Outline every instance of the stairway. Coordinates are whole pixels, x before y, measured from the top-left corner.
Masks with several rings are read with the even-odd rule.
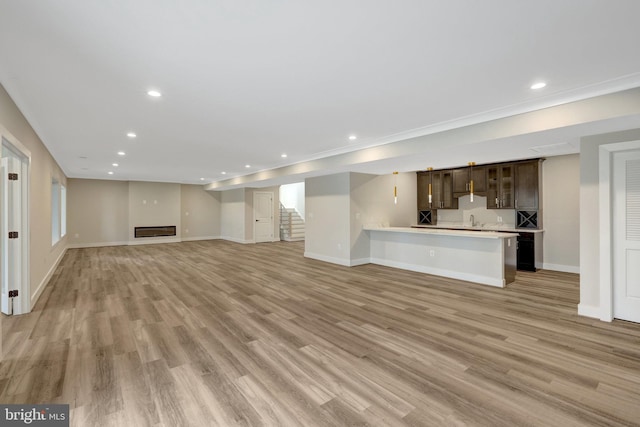
[[[287,208],[280,204],[280,232],[281,240],[290,241],[300,241],[305,239],[305,223],[303,219],[295,208]]]

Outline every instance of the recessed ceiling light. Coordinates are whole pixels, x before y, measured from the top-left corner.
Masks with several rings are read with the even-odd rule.
[[[120,165],[117,163],[112,163],[112,166],[117,167]]]
[[[546,83],[544,82],[538,82],[530,86],[530,88],[533,90],[536,90],[544,88],[546,85]]]
[[[249,168],[252,166],[248,164],[247,165],[246,163],[245,168]]]
[[[287,158],[287,154],[286,153],[282,153],[284,154],[281,154],[281,158]]]
[[[228,173],[224,171],[221,172],[222,175],[226,175]]]
[[[206,179],[203,177],[201,177],[200,180],[203,181]]]
[[[132,132],[128,132],[127,135],[130,138],[135,138],[137,137],[136,133]]]
[[[116,153],[120,156],[124,156],[126,153],[124,151],[120,151]]]
[[[150,90],[146,93],[150,96],[153,97],[161,97],[162,95],[159,91],[155,90]]]
[[[357,139],[357,136],[355,135],[351,135],[347,138],[352,141]]]
[[[80,159],[86,160],[88,158],[85,156],[79,156],[79,160]]]
[[[109,175],[113,175],[115,173],[113,171],[109,171],[108,173]]]

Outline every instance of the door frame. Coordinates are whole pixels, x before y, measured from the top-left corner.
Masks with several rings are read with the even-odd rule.
[[[610,322],[614,319],[613,304],[613,219],[612,215],[613,203],[613,191],[612,187],[613,179],[613,157],[616,152],[636,150],[640,150],[640,140],[599,145],[599,214],[600,220],[599,224],[600,240],[599,250],[600,254],[599,260],[600,274],[600,320]]]
[[[17,288],[19,292],[18,301],[14,300],[14,314],[23,314],[31,312],[30,279],[30,225],[29,221],[30,215],[30,183],[31,161],[31,151],[26,147],[5,128],[0,124],[0,158],[5,147],[18,154],[22,157],[21,175],[23,179],[20,179],[22,196],[21,229],[18,230],[23,239],[21,242],[21,249],[22,267],[21,282]]]
[[[271,225],[272,235],[271,242],[275,241],[275,217],[274,212],[275,208],[274,197],[274,192],[260,191],[254,191],[253,194],[253,239],[254,243],[258,243],[256,237],[256,205],[255,201],[258,194],[266,194],[270,195],[271,203],[271,216],[270,214],[271,221]]]

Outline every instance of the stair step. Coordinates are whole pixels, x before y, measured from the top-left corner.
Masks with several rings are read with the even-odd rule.
[[[305,240],[305,222],[298,211],[294,208],[289,208],[281,207],[280,212],[280,226],[281,240],[288,241],[301,241]]]

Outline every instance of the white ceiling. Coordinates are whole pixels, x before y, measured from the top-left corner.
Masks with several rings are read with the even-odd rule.
[[[638,52],[640,4],[639,0],[539,0],[535,2],[504,0],[295,1],[291,0],[180,0],[64,0],[0,0],[0,80],[69,177],[195,183],[210,182],[324,157],[571,101],[640,86],[640,56]],[[483,148],[473,155],[493,149],[509,153],[509,158],[534,157],[531,146],[558,144],[559,153],[578,151],[577,139],[593,129],[586,127],[558,134],[537,134],[520,141],[483,141]],[[418,161],[400,157],[367,163],[354,162],[352,170],[374,173],[419,169]],[[447,167],[461,162],[453,152],[440,151],[438,162]],[[532,92],[528,86],[539,80],[547,81],[547,88]],[[164,93],[158,100],[145,95],[152,87]],[[603,128],[635,126],[634,122],[610,123]],[[130,130],[139,135],[134,141],[125,136]],[[349,134],[359,135],[355,143],[348,140]],[[122,158],[115,153],[121,149],[128,154]]]

